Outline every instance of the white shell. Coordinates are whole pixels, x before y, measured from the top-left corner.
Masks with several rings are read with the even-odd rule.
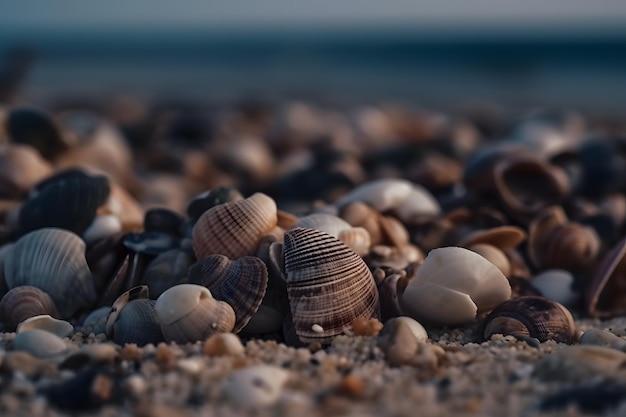
[[[531,278],[531,285],[535,288],[545,297],[553,300],[568,307],[575,305],[580,295],[571,288],[574,282],[574,278],[571,272],[565,270],[555,269],[550,270],[545,270]]]
[[[289,372],[276,366],[264,365],[259,365],[242,369],[234,372],[221,383],[221,387],[223,391],[229,398],[232,402],[245,407],[261,407],[270,405],[276,402],[282,393],[283,388],[289,376]]]
[[[18,324],[16,332],[18,333],[32,329],[38,329],[50,332],[62,338],[68,336],[74,332],[74,327],[67,321],[56,319],[48,315],[37,315],[39,316],[34,316],[27,319]]]
[[[413,184],[412,189],[405,201],[393,209],[393,213],[404,223],[409,223],[414,219],[420,217],[432,217],[437,216],[442,212],[439,204],[430,192],[425,188],[417,184]]]
[[[292,227],[293,228],[301,227],[315,229],[323,231],[337,238],[341,232],[352,229],[351,225],[340,217],[334,215],[323,213],[314,213],[300,218]]]
[[[410,317],[404,316],[400,316],[393,319],[406,325],[411,331],[417,341],[426,341],[428,338],[428,334],[425,328],[417,321]]]
[[[111,215],[102,215],[96,217],[91,224],[83,234],[83,240],[89,245],[103,238],[113,235],[122,231],[122,224],[118,217]]]
[[[407,180],[397,179],[381,179],[368,182],[356,188],[342,197],[335,203],[338,207],[342,207],[356,201],[360,201],[365,203],[374,208],[380,212],[384,212],[398,207],[408,199],[412,192],[413,188],[413,184]]]
[[[446,247],[432,250],[428,255],[419,269],[414,279],[410,281],[400,299],[404,314],[408,315],[418,320],[425,320],[436,324],[458,325],[472,322],[478,313],[486,313],[502,302],[510,298],[511,290],[508,280],[499,269],[481,256],[467,249],[456,247]]]

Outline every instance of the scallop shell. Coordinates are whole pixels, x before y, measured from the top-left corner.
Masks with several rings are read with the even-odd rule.
[[[573,343],[575,335],[575,327],[572,315],[567,308],[556,302],[540,296],[524,296],[506,301],[495,308],[486,318],[484,324],[484,336],[487,340],[494,334],[512,335],[522,339],[535,338],[541,342],[552,340],[563,343]]]
[[[46,227],[53,227],[66,229],[80,235],[85,232],[94,219],[98,208],[103,205],[109,196],[110,188],[108,179],[103,176],[94,176],[88,175],[82,171],[74,169],[61,172],[47,179],[38,185],[35,190],[23,204],[19,213],[19,233],[24,234],[34,230]]]
[[[263,193],[257,193],[243,200],[228,202],[214,207],[206,211],[198,220],[193,229],[193,248],[197,258],[201,260],[210,254],[221,254],[233,259],[243,256],[255,254],[261,238],[275,228],[277,223],[277,207],[273,199]]]
[[[225,302],[214,299],[210,291],[204,287],[192,284],[181,284],[168,289],[157,299],[155,304],[156,314],[166,341],[170,342],[187,343],[205,339],[217,332],[230,332],[235,324],[235,313],[231,306]]]
[[[340,241],[327,233],[315,229],[297,228],[286,232],[284,247],[286,282],[293,323],[297,334],[302,342],[328,342],[338,335],[349,329],[353,320],[360,317],[368,318],[379,317],[379,306],[378,291],[371,273],[362,258]]]
[[[268,271],[264,262],[257,257],[247,256],[232,260],[222,255],[209,255],[196,265],[189,274],[190,283],[199,284],[207,287],[215,298],[228,303],[234,309],[236,320],[232,333],[237,333],[244,327],[259,308],[267,290],[268,282]]]
[[[8,287],[13,288],[23,285],[29,285],[37,287],[48,293],[53,300],[62,318],[68,318],[82,308],[89,308],[98,300],[92,277],[85,258],[85,244],[80,237],[66,230],[50,228],[45,228],[28,233],[18,240],[12,250],[13,256],[6,259],[4,267],[5,277]]]
[[[445,247],[432,250],[419,268],[414,278],[410,280],[400,299],[404,314],[417,319],[440,324],[457,325],[469,323],[475,320],[477,314],[486,313],[511,296],[511,290],[508,280],[497,267],[478,254],[464,248],[454,247]]]
[[[14,330],[18,324],[27,319],[34,316],[43,315],[59,316],[59,314],[53,300],[47,293],[36,287],[24,285],[16,287],[6,293],[0,301],[0,318],[8,330]]]

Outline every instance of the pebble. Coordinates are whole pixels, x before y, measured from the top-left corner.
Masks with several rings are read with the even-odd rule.
[[[239,337],[232,333],[218,333],[209,337],[203,344],[203,351],[206,356],[243,356],[245,353],[245,349]]]
[[[387,321],[378,335],[378,345],[383,352],[388,363],[393,366],[410,365],[417,364],[421,359],[417,357],[419,352],[429,349],[423,342],[428,338],[427,332],[418,322],[411,318],[407,317],[398,317]]]
[[[578,342],[582,345],[592,345],[608,347],[610,348],[619,350],[626,353],[626,340],[625,340],[609,331],[600,329],[590,329],[583,333]]]
[[[547,381],[580,382],[595,378],[608,378],[626,381],[626,353],[621,352],[607,347],[583,345],[565,347],[541,358],[535,365],[533,376]]]
[[[268,365],[258,365],[242,369],[234,372],[223,380],[221,384],[221,388],[226,395],[233,403],[246,407],[250,407],[254,408],[268,406],[274,403],[278,400],[289,377],[289,372],[279,367]]]
[[[18,333],[22,332],[26,330],[35,329],[44,330],[54,334],[62,338],[71,335],[74,331],[74,327],[67,321],[56,319],[48,315],[37,315],[27,319],[18,324],[16,331]]]

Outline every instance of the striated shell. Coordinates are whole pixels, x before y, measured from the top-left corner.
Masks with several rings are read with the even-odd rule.
[[[264,262],[259,258],[252,256],[247,256],[232,260],[222,255],[209,255],[193,267],[189,274],[190,283],[197,284],[207,287],[215,298],[229,304],[235,312],[236,320],[232,333],[237,333],[243,328],[257,311],[265,295],[268,285],[268,271]]]
[[[230,332],[235,324],[235,312],[228,303],[214,299],[210,291],[204,287],[192,284],[181,284],[166,290],[156,301],[155,306],[157,317],[166,341],[181,343],[191,343],[205,339],[217,332]]]
[[[210,190],[194,197],[187,206],[187,213],[194,223],[208,210],[218,205],[243,199],[243,195],[234,187],[222,186]]]
[[[567,308],[556,302],[540,296],[524,296],[506,301],[495,308],[486,318],[484,322],[484,337],[488,340],[495,334],[511,335],[524,340],[534,338],[542,342],[553,340],[560,343],[572,343],[575,338],[575,327],[572,315]]]
[[[139,346],[143,346],[151,343],[155,345],[165,340],[162,333],[160,325],[156,318],[155,309],[155,301],[146,299],[135,299],[128,302],[118,313],[118,317],[112,325],[112,333],[111,338],[116,344],[123,345],[129,343],[134,343]]]
[[[14,330],[18,324],[27,319],[34,316],[43,315],[59,316],[59,314],[53,300],[47,293],[36,287],[24,285],[16,287],[7,292],[0,301],[0,318],[5,325],[7,330]]]
[[[256,193],[249,198],[225,203],[214,207],[208,210],[199,218],[194,227],[192,236],[193,246],[197,259],[201,260],[210,254],[221,254],[233,259],[243,256],[255,254],[260,240],[265,235],[272,231],[277,226],[277,207],[273,199],[262,193]]]
[[[371,273],[363,260],[342,242],[330,235],[316,229],[296,228],[285,233],[284,253],[287,289],[292,318],[296,333],[302,342],[329,342],[336,336],[349,329],[353,320],[360,317],[368,318],[379,317],[379,306],[378,291]]]
[[[186,282],[186,274],[193,261],[193,256],[180,249],[173,249],[160,254],[149,263],[143,276],[142,283],[148,286],[151,298],[156,299],[166,290],[172,286]]]
[[[62,318],[68,318],[82,308],[90,307],[98,300],[92,277],[85,258],[85,243],[80,237],[66,230],[50,228],[45,228],[28,233],[18,240],[12,250],[13,256],[6,259],[4,267],[5,277],[8,287],[13,288],[23,285],[29,285],[37,287],[48,293],[54,302]]]
[[[469,323],[475,320],[477,314],[486,313],[511,296],[511,289],[507,279],[498,268],[481,256],[467,249],[455,247],[445,247],[432,250],[419,268],[414,278],[410,280],[400,299],[403,313],[417,319],[440,324],[457,325]]]
[[[19,233],[24,234],[34,230],[46,227],[54,227],[66,229],[80,235],[85,232],[95,217],[97,209],[104,204],[108,197],[110,191],[109,180],[103,176],[91,176],[78,169],[73,169],[60,172],[38,184],[35,191],[31,192],[30,196],[23,204],[19,213]]]
[[[106,321],[106,333],[109,338],[111,338],[113,334],[113,325],[118,319],[122,311],[129,302],[139,299],[148,299],[149,295],[147,286],[136,286],[122,293],[113,303],[109,311]]]

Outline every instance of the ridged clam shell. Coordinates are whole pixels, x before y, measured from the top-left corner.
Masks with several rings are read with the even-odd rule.
[[[58,317],[59,314],[53,300],[47,293],[36,287],[30,286],[18,286],[7,292],[0,301],[0,318],[8,330],[12,330],[16,328],[19,323],[31,317],[41,315],[49,315]]]
[[[486,318],[484,324],[484,336],[487,340],[494,334],[500,334],[534,338],[542,342],[549,340],[565,343],[572,343],[575,335],[575,328],[572,315],[564,306],[554,301],[538,296],[524,296],[506,301],[495,308]]]
[[[243,256],[255,254],[261,238],[275,228],[277,223],[277,209],[276,204],[272,198],[262,193],[256,193],[250,197],[242,200],[224,203],[208,210],[199,218],[194,227],[192,236],[193,246],[197,259],[201,260],[210,254],[221,254],[233,259]]]
[[[122,345],[129,343],[135,343],[140,346],[151,343],[155,345],[165,340],[162,333],[160,325],[156,318],[155,309],[155,301],[144,299],[136,299],[129,302],[120,311],[117,320],[113,323],[112,340],[116,343]]]
[[[46,227],[54,227],[66,229],[80,235],[84,233],[92,222],[98,208],[104,204],[108,197],[110,190],[108,178],[101,176],[92,176],[76,169],[61,172],[39,184],[36,191],[23,204],[19,214],[19,233],[24,234],[34,230]]]
[[[31,285],[39,288],[48,293],[53,300],[62,318],[68,318],[82,308],[90,307],[95,303],[97,296],[92,277],[85,258],[85,243],[80,237],[66,230],[50,228],[44,228],[29,233],[18,240],[12,250],[13,255],[7,259],[4,266],[5,277],[8,288],[13,288],[23,285]]]
[[[236,320],[232,333],[237,333],[244,327],[259,308],[267,290],[268,282],[268,271],[264,262],[259,257],[247,256],[232,260],[222,255],[209,255],[197,264],[194,268],[199,270],[189,273],[189,282],[206,286],[215,298],[229,304],[235,312]]]
[[[188,343],[203,340],[218,332],[230,332],[235,324],[235,312],[228,303],[214,299],[210,291],[204,287],[192,284],[181,284],[168,289],[156,300],[155,307],[158,320],[165,338],[167,342]]]
[[[315,341],[326,342],[349,329],[353,320],[360,317],[368,318],[379,317],[380,311],[378,293],[372,274],[362,258],[340,241],[327,233],[314,229],[298,228],[288,231],[285,235],[284,252],[287,289],[294,327],[300,340],[306,343]]]

